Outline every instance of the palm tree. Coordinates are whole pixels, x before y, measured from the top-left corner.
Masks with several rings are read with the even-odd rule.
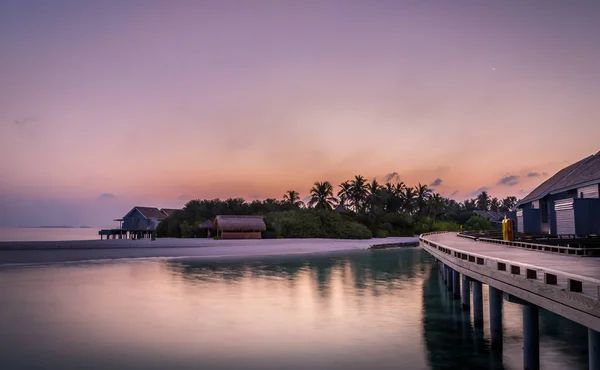
[[[415,200],[416,194],[415,190],[411,187],[406,187],[404,191],[401,194],[402,201],[403,205],[402,206],[405,212],[409,214],[413,214],[415,210]]]
[[[283,196],[284,203],[287,203],[296,206],[300,207],[304,204],[300,199],[299,193],[294,190],[288,190]]]
[[[473,211],[477,209],[476,204],[476,199],[466,199],[463,203],[464,210],[469,211]]]
[[[493,197],[490,202],[490,210],[496,212],[498,212],[500,207],[500,202],[498,198],[494,197]]]
[[[308,204],[315,209],[319,209],[330,210],[334,207],[336,200],[333,196],[333,188],[330,182],[326,181],[322,182],[315,182],[313,186],[310,191],[311,198]]]
[[[348,181],[344,181],[339,185],[340,189],[337,194],[339,201],[340,205],[344,207],[347,207],[351,197],[351,185]]]
[[[517,198],[513,196],[509,196],[501,200],[501,205],[499,208],[500,211],[506,213],[510,211],[517,203]]]
[[[371,183],[365,186],[368,194],[366,198],[366,208],[368,208],[371,213],[378,213],[383,207],[383,200],[382,188],[376,180],[377,179],[373,179]]]
[[[388,181],[384,186],[381,191],[383,200],[385,204],[385,211],[391,213],[396,213],[401,209],[402,205],[402,200],[401,196],[402,192],[402,187],[398,185],[400,184],[394,185]]]
[[[428,188],[428,186],[424,184],[419,183],[415,188],[416,194],[416,199],[418,210],[418,214],[419,216],[423,216],[424,212],[426,211],[428,198],[432,195],[432,190]]]
[[[360,175],[356,175],[354,179],[350,181],[350,200],[354,208],[355,212],[359,212],[364,210],[364,204],[368,194],[366,187],[366,179]]]
[[[477,197],[476,199],[477,209],[485,211],[488,211],[490,206],[491,201],[489,196],[487,192],[486,191],[482,191]]]
[[[445,207],[445,200],[440,194],[436,193],[429,197],[429,198],[427,202],[428,204],[429,211],[431,215],[433,220],[435,221],[438,215],[439,215],[444,211]]]

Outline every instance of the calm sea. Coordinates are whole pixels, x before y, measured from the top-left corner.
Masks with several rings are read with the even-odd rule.
[[[291,257],[270,257],[248,262],[225,262],[190,259],[90,263],[0,269],[0,369],[408,369],[522,369],[521,307],[504,301],[504,352],[497,356],[490,351],[489,328],[474,331],[471,315],[460,310],[458,301],[451,299],[430,256],[420,249],[355,252]],[[540,311],[542,369],[586,369],[586,329],[546,311]],[[485,321],[489,323],[486,286],[484,293]]]
[[[94,240],[99,239],[98,228],[0,228],[0,241],[54,241],[77,240]]]

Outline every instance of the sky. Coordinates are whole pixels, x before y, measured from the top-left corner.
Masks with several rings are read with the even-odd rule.
[[[335,185],[356,175],[430,185],[443,195],[463,200],[486,188],[492,196],[514,195],[521,198],[548,176],[571,163],[599,151],[600,123],[600,1],[390,1],[291,1],[190,1],[2,0],[0,8],[0,226],[75,225],[108,226],[135,205],[180,208],[188,199],[242,197],[251,200],[282,196],[287,189],[296,189],[304,198],[314,181],[330,181]]]

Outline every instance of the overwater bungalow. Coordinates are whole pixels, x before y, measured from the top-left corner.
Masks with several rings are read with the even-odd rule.
[[[151,236],[160,222],[167,217],[172,215],[178,209],[169,209],[163,208],[135,206],[124,216],[122,218],[113,220],[119,222],[119,227],[115,229],[100,230],[99,234],[102,238],[105,234],[109,240],[109,238],[146,238]]]

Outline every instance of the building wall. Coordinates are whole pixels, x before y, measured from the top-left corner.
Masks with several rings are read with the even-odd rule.
[[[548,217],[550,224],[550,232],[553,236],[557,234],[556,216],[555,205],[555,201],[565,199],[571,198],[575,198],[577,194],[575,190],[571,190],[571,191],[555,194],[548,196]]]
[[[224,239],[261,239],[261,235],[262,235],[260,231],[256,232],[228,232],[222,231],[221,234],[221,238]]]
[[[123,226],[122,226],[124,230],[142,230],[149,229],[154,230],[156,227],[157,220],[149,220],[144,217],[140,212],[134,211],[127,215],[123,219]]]
[[[539,234],[541,231],[541,224],[540,215],[539,202],[536,201],[535,207],[530,203],[523,204],[520,208],[522,209],[523,225],[522,231],[517,222],[517,232],[521,233],[532,234]]]
[[[596,198],[592,198],[588,199],[576,199],[574,204],[576,233],[579,235],[600,234],[600,199]]]

